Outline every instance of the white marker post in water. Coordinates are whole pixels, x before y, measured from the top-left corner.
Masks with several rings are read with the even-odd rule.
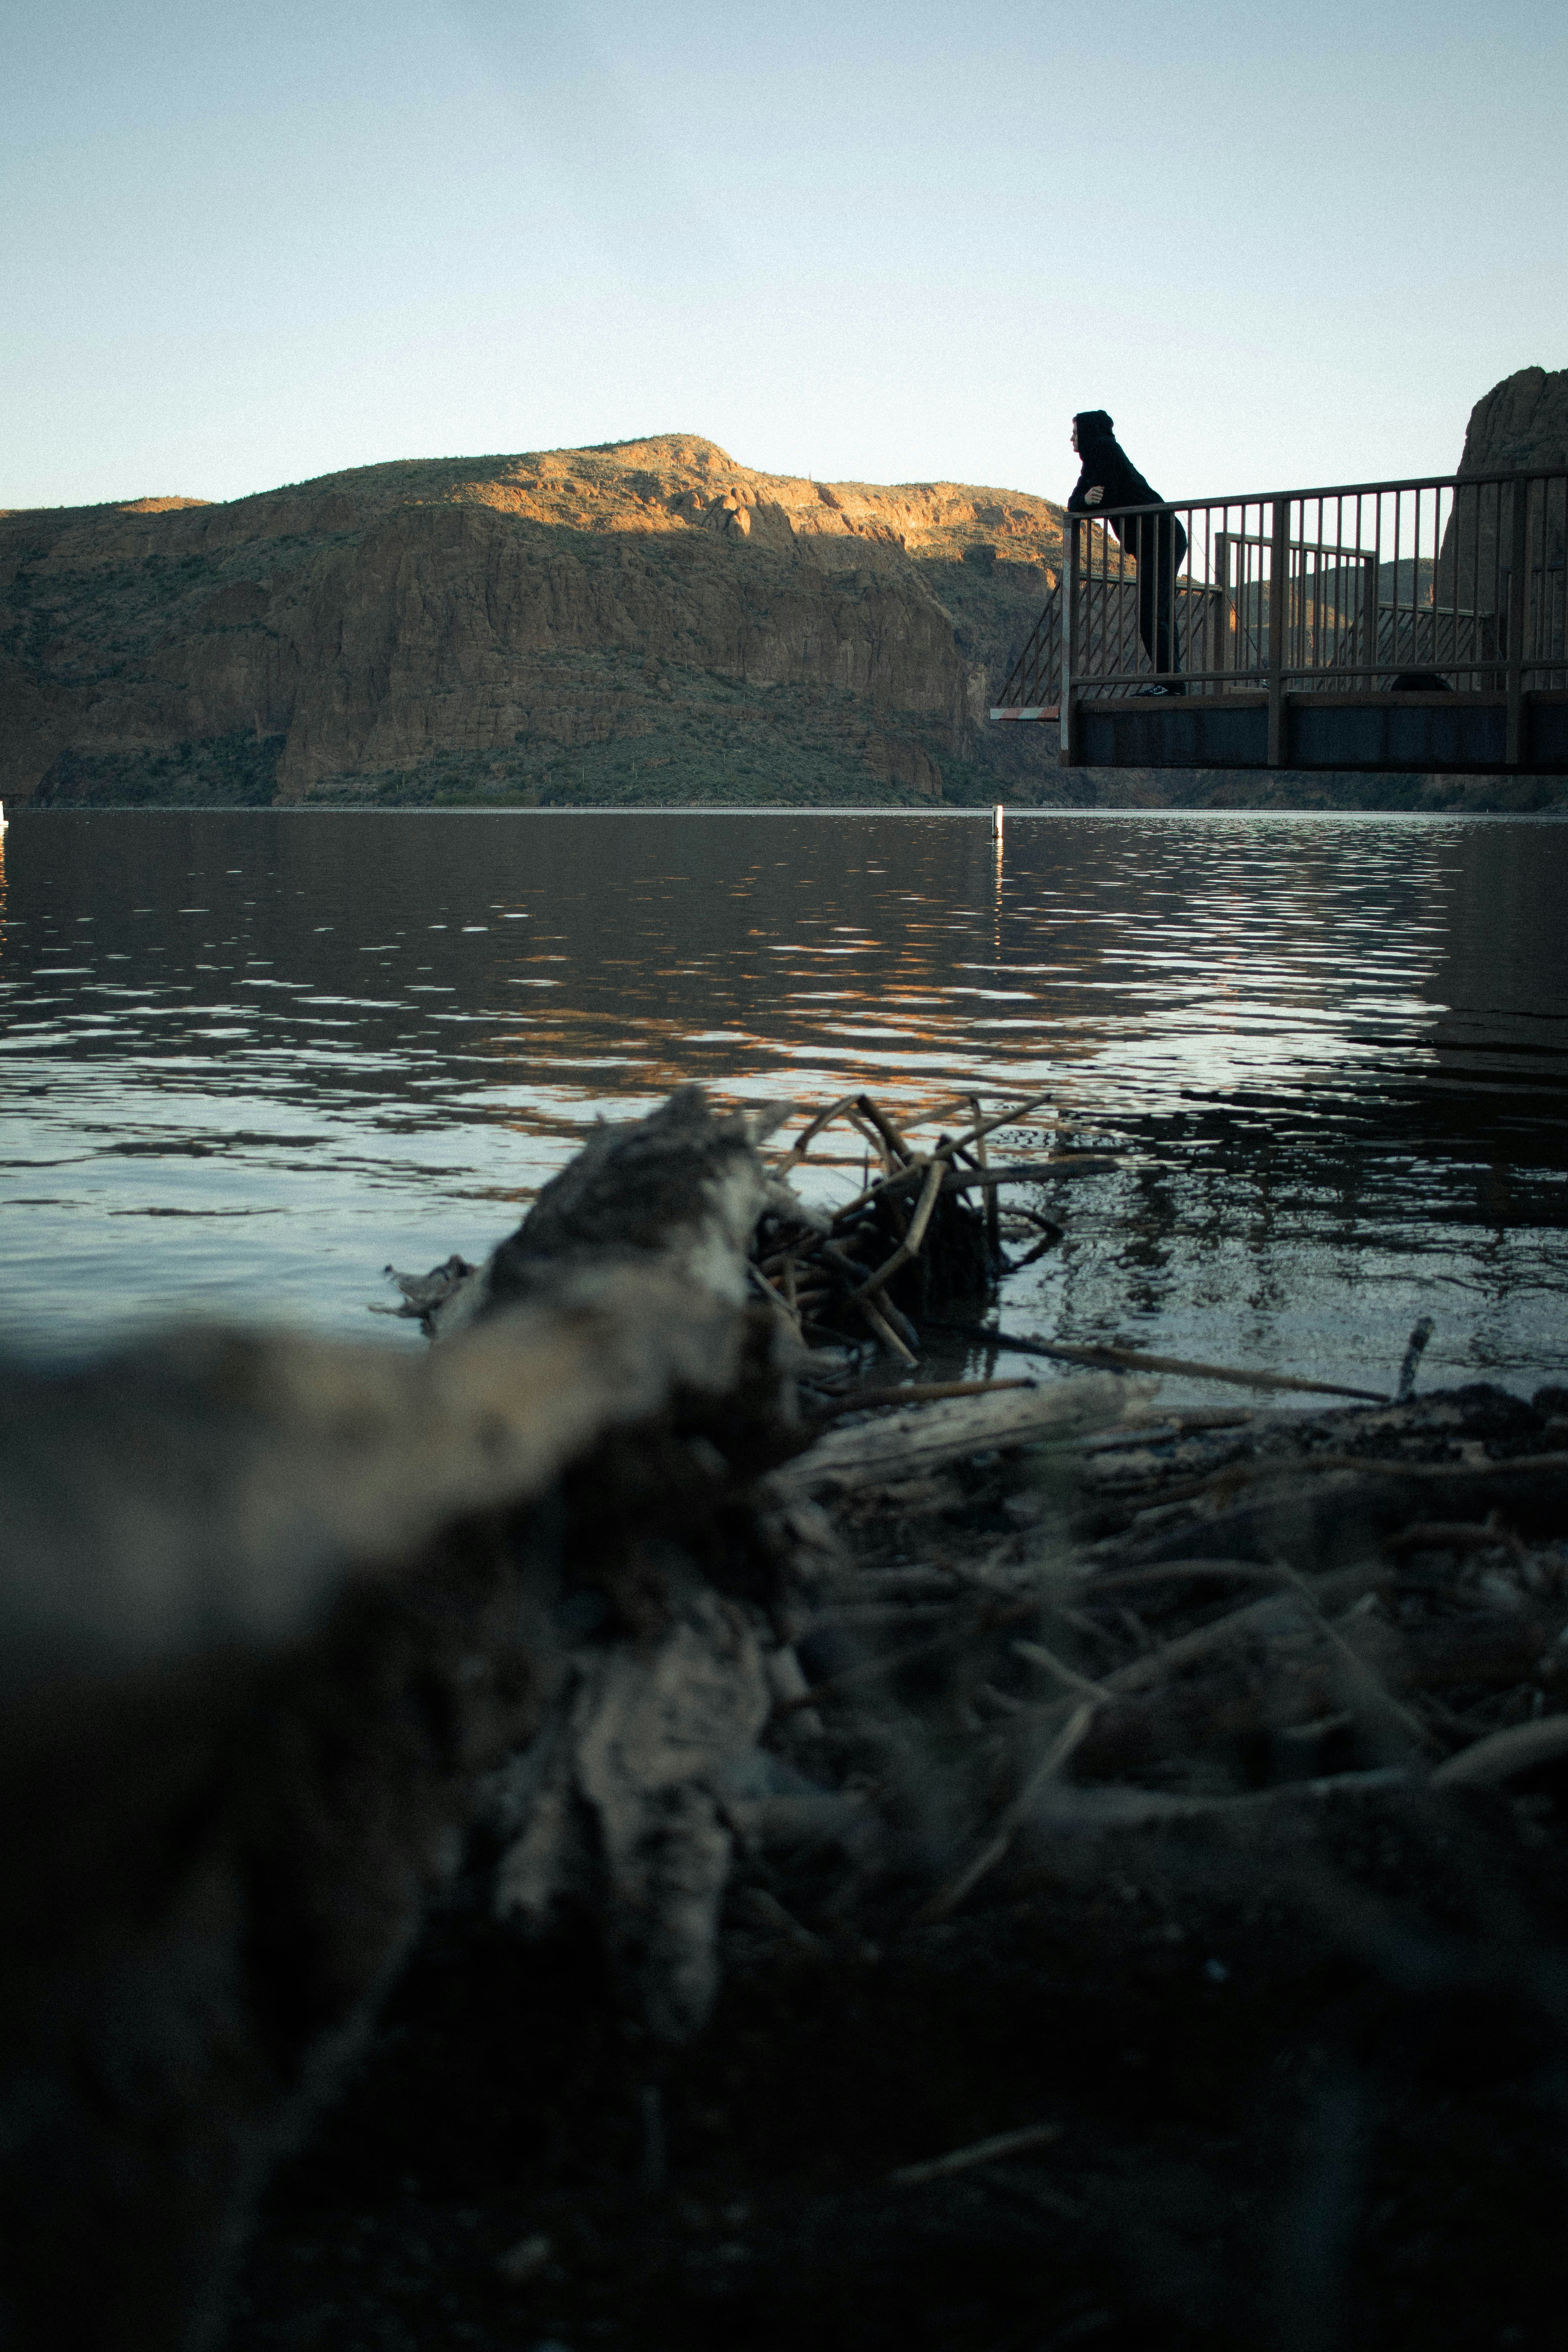
[[[1004,822],[1004,804],[994,804],[992,810],[992,829],[994,837],[999,840],[1003,836]]]

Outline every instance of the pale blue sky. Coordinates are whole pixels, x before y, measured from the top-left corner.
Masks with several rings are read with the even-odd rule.
[[[0,0],[0,507],[169,494],[222,498],[388,457],[507,452],[688,429],[769,470],[883,480],[952,478],[1063,495],[1075,473],[1066,430],[1073,408],[1103,404],[1149,478],[1169,497],[1452,469],[1474,399],[1520,365],[1568,365],[1568,13],[1558,0],[1321,0],[1310,10],[1236,0],[1084,0],[994,9],[906,0],[797,0],[794,6],[521,0]]]

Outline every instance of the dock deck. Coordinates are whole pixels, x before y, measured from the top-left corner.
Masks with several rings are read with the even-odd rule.
[[[1259,494],[1067,518],[1061,577],[989,717],[1055,726],[1062,764],[1500,772],[1568,772],[1568,468]],[[1155,650],[1167,652],[1173,666],[1156,669]]]

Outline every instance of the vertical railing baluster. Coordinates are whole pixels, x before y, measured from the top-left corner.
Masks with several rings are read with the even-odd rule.
[[[1357,542],[1362,551],[1361,570],[1363,627],[1362,656],[1366,674],[1356,681],[1360,691],[1372,691],[1374,686],[1377,672],[1379,607],[1380,601],[1377,522],[1379,500],[1373,499],[1373,542],[1371,551],[1365,550],[1361,498],[1357,499]]]
[[[1552,600],[1542,656],[1552,666],[1534,683],[1540,687],[1560,687],[1563,679],[1563,654],[1568,651],[1568,475],[1562,475],[1556,482],[1547,482],[1542,496],[1542,516],[1540,520],[1540,551],[1542,555],[1542,588],[1552,588]],[[1552,528],[1552,491],[1556,491],[1556,507],[1562,520]],[[1552,548],[1560,548],[1559,562],[1552,565]]]
[[[1077,751],[1077,734],[1073,684],[1081,524],[1070,517],[1067,526],[1061,606],[1061,683],[1059,703],[1059,766],[1074,765]]]
[[[1268,745],[1267,758],[1269,767],[1282,767],[1285,757],[1285,732],[1284,670],[1289,564],[1290,501],[1286,497],[1272,500],[1268,623]]]
[[[1384,613],[1382,574],[1384,563],[1383,537],[1385,515],[1385,498],[1382,490],[1373,494],[1372,582],[1374,613],[1372,667],[1367,682],[1367,691],[1375,691],[1383,656],[1383,637]]]
[[[1469,609],[1477,614],[1477,648],[1492,663],[1498,660],[1498,596],[1488,602],[1481,582],[1481,531],[1486,529],[1486,487],[1479,485],[1468,496],[1475,515],[1469,536]],[[1489,667],[1479,681],[1487,695],[1498,692],[1498,670]],[[1490,646],[1486,639],[1486,624],[1490,620]],[[1460,503],[1460,491],[1455,490],[1453,504]],[[1465,551],[1465,535],[1460,530],[1460,551]]]
[[[1529,482],[1521,475],[1512,483],[1510,500],[1510,564],[1508,593],[1508,633],[1506,681],[1505,766],[1519,767],[1523,754],[1523,678],[1525,621],[1529,579]]]

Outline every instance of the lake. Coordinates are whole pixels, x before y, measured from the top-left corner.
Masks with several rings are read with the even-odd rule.
[[[263,1319],[417,1347],[414,1327],[370,1320],[384,1269],[486,1253],[596,1116],[635,1115],[690,1077],[724,1100],[821,1102],[863,1085],[908,1118],[963,1090],[998,1099],[1047,1090],[1086,1137],[1119,1139],[1129,1164],[1023,1200],[1064,1225],[1063,1243],[1006,1283],[1002,1317],[1014,1331],[1124,1344],[1377,1387],[1390,1382],[1416,1316],[1436,1319],[1423,1379],[1495,1378],[1521,1390],[1568,1375],[1568,822],[1554,818],[1010,814],[1001,845],[974,814],[137,812],[22,813],[4,841],[0,982],[0,1343],[33,1355],[69,1356],[174,1316]],[[861,1150],[848,1136],[816,1186],[852,1182]]]

